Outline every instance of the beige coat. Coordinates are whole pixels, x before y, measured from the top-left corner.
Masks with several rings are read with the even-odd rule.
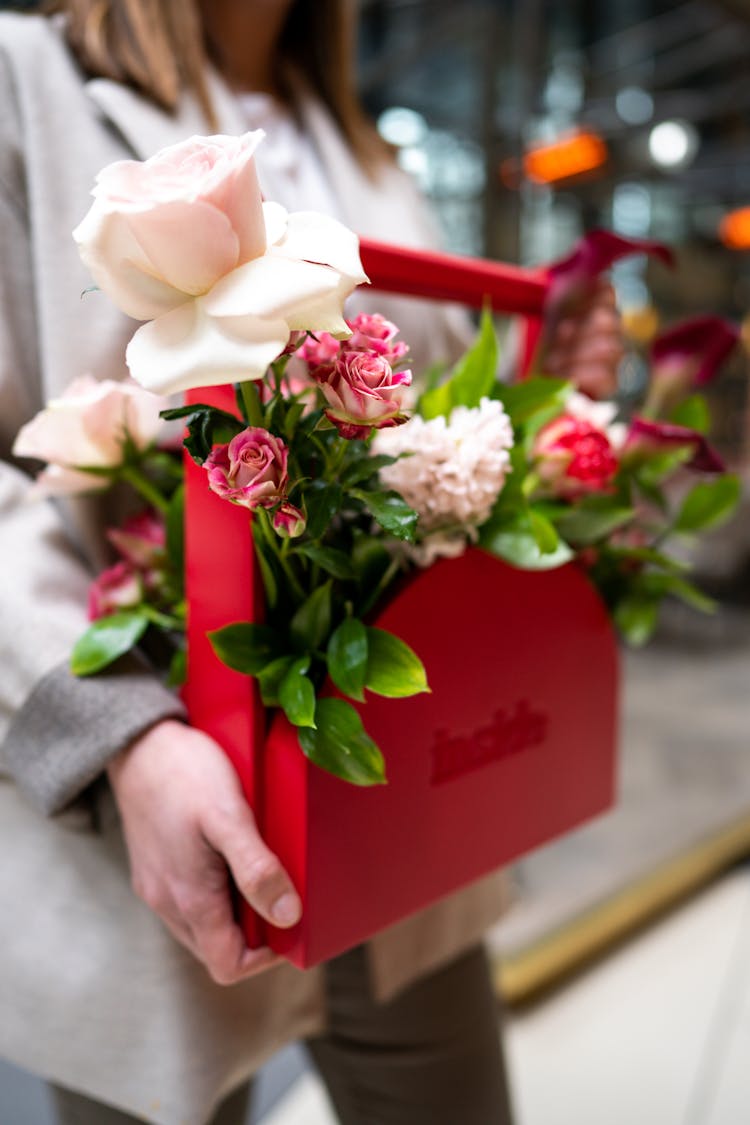
[[[8,778],[0,778],[0,1054],[24,1067],[161,1125],[199,1125],[219,1099],[285,1042],[324,1027],[320,969],[304,973],[286,965],[230,989],[216,986],[131,892],[122,840],[112,799],[103,786],[94,817],[80,806],[49,820],[31,808]],[[122,375],[124,347],[134,327],[100,293],[80,300],[89,282],[69,234],[86,211],[95,174],[107,162],[135,155],[144,158],[163,145],[207,129],[192,102],[173,120],[124,88],[106,80],[83,81],[62,44],[58,26],[39,17],[0,16],[0,432],[4,457],[19,426],[82,371],[113,378]],[[81,628],[89,569],[102,558],[101,509],[90,501],[79,501],[61,518],[50,505],[25,505],[26,477],[6,461],[0,469],[0,724],[6,728],[41,678],[64,659]],[[476,940],[501,911],[505,895],[501,878],[494,876],[377,936],[370,945],[373,988],[383,998]],[[420,204],[408,182],[393,168],[375,185],[363,176],[324,111],[309,99],[303,106],[306,124],[339,199],[342,219],[363,234],[422,245],[432,238]],[[427,317],[413,302],[373,299],[371,304],[397,319],[418,356],[450,351],[453,328],[444,312]],[[222,132],[241,132],[245,127],[227,90],[213,82]]]

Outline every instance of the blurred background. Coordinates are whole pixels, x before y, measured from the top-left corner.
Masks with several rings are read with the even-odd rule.
[[[511,1010],[506,1035],[520,1125],[745,1125],[750,1094],[750,510],[750,414],[747,349],[742,348],[710,389],[715,444],[746,483],[746,500],[734,522],[712,535],[695,558],[699,582],[719,599],[718,613],[705,618],[676,605],[668,606],[651,647],[623,654],[624,690],[619,802],[613,811],[515,865],[516,904],[490,938],[500,997]],[[647,378],[647,347],[657,331],[692,313],[719,313],[742,325],[746,343],[750,336],[750,0],[360,0],[360,92],[380,131],[434,206],[448,249],[534,266],[562,255],[586,229],[599,226],[672,244],[679,264],[672,274],[637,257],[618,265],[612,274],[629,346],[619,375],[622,399],[636,398]],[[320,1089],[297,1049],[284,1052],[263,1074],[253,1120],[275,1125],[331,1125]],[[0,1125],[47,1125],[48,1111],[39,1084],[8,1067],[0,1071]]]

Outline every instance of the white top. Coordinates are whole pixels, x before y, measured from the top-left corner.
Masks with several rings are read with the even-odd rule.
[[[254,156],[262,191],[265,197],[280,203],[290,211],[311,210],[338,217],[340,208],[311,138],[302,131],[290,110],[270,94],[253,92],[237,94],[237,101],[250,130],[263,129],[267,135]]]

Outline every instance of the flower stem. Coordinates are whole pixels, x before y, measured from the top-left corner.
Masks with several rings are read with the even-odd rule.
[[[301,602],[306,601],[306,594],[294,572],[289,558],[284,550],[284,546],[288,541],[281,541],[274,530],[267,512],[263,509],[256,509],[254,516],[258,523],[267,544],[268,544],[282,569],[294,595]]]
[[[152,507],[165,514],[169,511],[169,502],[143,472],[133,464],[127,464],[122,466],[119,474],[121,479],[130,484]]]
[[[257,387],[254,382],[249,381],[245,381],[239,384],[239,388],[244,411],[249,425],[255,427],[263,427],[264,420],[262,407]]]

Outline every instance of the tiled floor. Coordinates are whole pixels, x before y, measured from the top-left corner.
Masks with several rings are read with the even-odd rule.
[[[545,1001],[509,1019],[505,1030],[518,1125],[744,1125],[750,1120],[750,868],[740,868],[636,938]],[[264,1125],[335,1125],[317,1079],[309,1073],[300,1078],[264,1121]]]

